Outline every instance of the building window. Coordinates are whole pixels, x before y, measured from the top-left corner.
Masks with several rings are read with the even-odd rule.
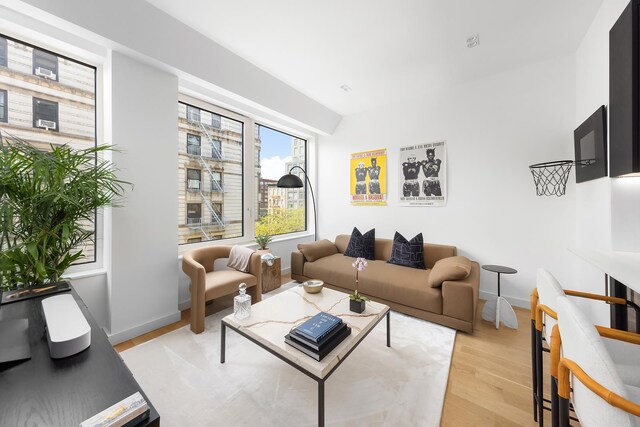
[[[7,91],[5,90],[0,90],[0,122],[7,122],[8,120],[8,108]]]
[[[200,122],[201,118],[200,109],[194,107],[187,104],[186,109],[186,116],[188,121],[193,122]]]
[[[59,130],[58,121],[58,103],[34,97],[33,100],[33,127],[36,128],[45,128],[44,129],[57,131]]]
[[[214,171],[213,171],[211,175],[211,191],[222,193],[223,191],[222,175],[220,172]]]
[[[33,49],[33,74],[39,76],[53,80],[58,81],[58,56],[38,49]]]
[[[202,221],[201,222],[202,214],[202,207],[200,203],[187,203],[187,225],[201,225]]]
[[[209,104],[194,106],[179,101],[178,108],[178,137],[180,142],[178,153],[178,169],[186,171],[187,182],[179,184],[178,203],[179,216],[187,219],[187,223],[178,225],[178,244],[187,244],[197,231],[203,241],[243,237],[245,225],[243,211],[245,202],[243,170],[244,160],[244,123],[249,120],[234,113]],[[196,166],[192,155],[199,155]]]
[[[3,37],[0,37],[0,66],[7,67],[8,63],[7,44],[7,39]]]
[[[255,234],[263,234],[276,235],[302,231],[306,230],[306,205],[305,201],[306,181],[305,176],[297,166],[306,170],[306,140],[262,125],[256,125],[256,131],[259,136],[259,168],[257,172],[256,187],[258,210],[258,218],[255,225]],[[297,189],[282,189],[277,187],[277,182],[280,177],[288,173],[293,167],[294,169],[291,173],[301,177],[304,187]]]
[[[201,187],[201,171],[194,169],[187,169],[187,191],[199,191]]]
[[[201,154],[201,137],[198,135],[191,134],[187,134],[187,153],[193,155],[200,156]]]

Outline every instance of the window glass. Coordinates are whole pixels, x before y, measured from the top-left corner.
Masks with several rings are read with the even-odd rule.
[[[2,66],[6,67],[8,63],[7,46],[7,39],[3,37],[0,37],[0,66]]]
[[[67,57],[0,34],[0,66],[4,66],[0,83],[0,130],[24,140],[43,150],[49,150],[51,146],[66,144],[74,148],[81,149],[93,147],[97,144],[96,133],[96,68]],[[78,263],[96,262],[96,250],[95,239],[82,247],[84,256]],[[97,234],[95,221],[87,221],[86,230]]]
[[[227,116],[220,112],[225,111],[214,106],[210,109],[202,108],[180,102],[178,106],[178,136],[179,140],[178,159],[179,179],[183,182],[179,185],[178,204],[180,223],[178,227],[179,244],[183,244],[195,242],[239,237],[243,236],[243,202],[244,198],[243,175],[243,165],[244,123]]]
[[[58,81],[58,57],[54,54],[37,49],[33,49],[33,74],[49,79]]]
[[[7,122],[8,120],[7,95],[7,91],[5,90],[0,90],[0,122]]]
[[[262,125],[257,125],[256,129],[259,136],[259,166],[256,170],[258,217],[255,227],[255,235],[263,234],[274,235],[296,232],[306,230],[306,177],[301,169],[306,170],[306,140],[285,133]],[[277,188],[279,178],[290,172],[301,179],[303,187],[299,188]]]

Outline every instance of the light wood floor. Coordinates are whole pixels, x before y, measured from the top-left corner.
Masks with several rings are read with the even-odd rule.
[[[536,426],[532,414],[532,399],[530,349],[530,323],[528,310],[515,308],[519,326],[516,331],[502,326],[497,331],[494,324],[480,320],[483,301],[478,310],[477,327],[473,335],[457,332],[441,424],[445,427],[480,426]],[[180,321],[114,346],[117,351],[122,351],[189,324],[189,310],[184,310]],[[207,307],[207,314],[232,305],[232,297]],[[545,425],[551,426],[549,412],[545,410]],[[288,275],[281,278],[283,284],[291,280]],[[546,360],[545,367],[549,366]]]

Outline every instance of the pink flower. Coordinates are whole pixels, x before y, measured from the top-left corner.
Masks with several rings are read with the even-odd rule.
[[[362,271],[366,268],[368,264],[365,258],[360,257],[359,256],[353,264],[352,262],[352,267],[356,268],[358,271]]]

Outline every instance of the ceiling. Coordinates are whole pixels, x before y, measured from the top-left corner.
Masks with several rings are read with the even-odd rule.
[[[457,84],[508,69],[575,52],[603,0],[396,0],[326,0],[313,2],[302,0],[146,0],[152,4],[267,72],[339,114],[346,115],[420,96]],[[480,46],[470,49],[466,47],[466,38],[477,33],[480,37]],[[340,88],[344,83],[352,89],[348,92]]]

